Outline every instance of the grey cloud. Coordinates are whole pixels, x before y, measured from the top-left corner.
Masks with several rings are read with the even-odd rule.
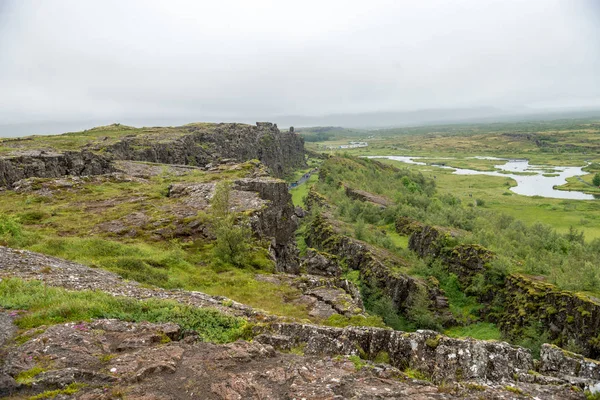
[[[158,120],[189,121],[209,118],[244,119],[262,116],[273,118],[285,115],[316,115],[415,110],[437,108],[524,107],[600,106],[600,8],[595,1],[518,0],[402,1],[219,1],[156,1],[0,0],[0,125],[46,121],[109,120]]]

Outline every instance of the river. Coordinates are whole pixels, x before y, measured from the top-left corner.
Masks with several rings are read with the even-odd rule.
[[[457,168],[442,165],[430,164],[435,167],[454,170],[452,174],[463,175],[484,175],[506,177],[514,179],[518,184],[510,189],[514,193],[527,196],[540,196],[550,198],[584,200],[594,200],[596,196],[576,191],[563,191],[554,189],[554,186],[565,184],[566,178],[588,174],[579,167],[560,167],[552,166],[530,165],[528,160],[518,159],[507,159],[491,157],[472,157],[479,159],[499,160],[505,163],[494,166],[501,171],[481,171],[469,169]],[[418,160],[426,157],[400,156],[370,156],[367,158],[383,158],[418,165],[428,165]],[[544,176],[543,173],[550,173],[557,174],[557,176]],[[532,173],[532,175],[520,175],[517,173]]]

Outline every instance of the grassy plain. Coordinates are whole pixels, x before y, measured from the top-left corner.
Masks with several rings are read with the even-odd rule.
[[[600,162],[600,119],[594,120],[566,120],[539,122],[438,126],[381,130],[365,132],[359,138],[353,135],[332,137],[330,141],[306,143],[308,148],[326,153],[334,153],[325,146],[338,146],[352,140],[366,140],[370,145],[365,148],[340,150],[347,154],[358,156],[404,155],[424,157],[419,161],[431,164],[443,164],[451,167],[490,171],[503,161],[475,159],[475,156],[528,159],[530,164],[554,166],[583,166],[590,162]],[[420,166],[391,161],[384,161],[400,167],[422,172],[427,177],[434,177],[439,191],[457,196],[466,204],[479,200],[482,207],[511,215],[529,223],[542,222],[552,226],[564,234],[572,227],[583,230],[586,240],[600,238],[600,200],[567,200],[524,196],[513,193],[509,189],[516,184],[513,179],[492,176],[474,175],[454,175],[451,170],[439,168],[431,165]],[[558,189],[576,190],[600,194],[600,189],[589,186],[574,177]],[[586,182],[591,182],[592,174],[581,177]]]

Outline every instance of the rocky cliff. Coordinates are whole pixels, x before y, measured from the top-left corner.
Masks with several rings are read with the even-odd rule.
[[[281,272],[299,273],[299,260],[295,240],[295,232],[297,228],[297,220],[289,191],[284,181],[267,177],[243,178],[232,182],[231,207],[238,212],[244,212],[250,216],[250,222],[254,234],[260,238],[267,239],[271,242],[270,249],[277,265],[277,270]],[[187,217],[192,217],[199,211],[207,211],[217,183],[210,183],[187,183],[171,185],[169,189],[169,197],[175,199],[183,203],[179,210],[183,221]],[[174,228],[178,236],[199,234],[211,237],[210,228],[204,224],[192,225],[175,223]],[[163,230],[163,234],[168,233]]]
[[[251,222],[254,232],[259,236],[272,238],[272,250],[277,261],[277,269],[282,272],[299,273],[299,259],[295,239],[295,232],[298,226],[292,199],[285,181],[269,180],[264,179],[241,179],[234,182],[233,189],[258,193],[259,197],[269,203],[255,212],[251,217]]]
[[[370,286],[374,290],[381,290],[389,296],[397,310],[402,313],[415,304],[421,296],[425,296],[429,303],[429,309],[437,315],[443,321],[449,321],[451,316],[448,310],[448,303],[441,290],[435,285],[430,282],[409,276],[398,271],[407,266],[407,262],[392,254],[360,241],[338,233],[324,215],[318,213],[307,228],[306,241],[308,245],[335,255],[340,259],[344,261],[348,268],[359,271],[361,281]]]
[[[397,230],[404,231],[408,225],[412,227],[409,242],[409,248],[424,257],[428,256],[440,259],[448,271],[457,275],[463,289],[467,289],[477,279],[484,284],[478,294],[480,301],[487,303],[494,301],[503,311],[495,313],[493,319],[498,321],[503,332],[509,338],[518,340],[526,329],[535,329],[538,335],[547,335],[547,340],[564,347],[577,349],[579,353],[592,358],[600,359],[600,300],[584,294],[566,291],[544,281],[543,277],[530,277],[520,274],[514,274],[498,276],[497,272],[490,269],[489,263],[496,257],[493,252],[477,244],[456,244],[453,239],[460,233],[442,228],[413,223],[403,220],[397,223]]]
[[[303,139],[293,132],[281,132],[275,124],[264,122],[254,126],[243,124],[193,124],[170,129],[162,135],[146,129],[127,128],[123,135],[113,138],[101,137],[101,131],[96,135],[85,134],[69,147],[76,147],[76,151],[62,151],[60,141],[62,135],[44,139],[49,143],[34,139],[22,142],[27,144],[25,148],[16,147],[15,150],[0,158],[0,186],[9,186],[22,179],[33,177],[50,177],[55,178],[68,175],[83,176],[104,174],[115,170],[113,160],[132,160],[177,165],[188,165],[209,168],[213,165],[228,161],[243,162],[254,159],[260,160],[269,170],[273,176],[281,177],[297,168],[306,166]],[[69,134],[64,140],[72,139],[77,134]],[[11,142],[13,146],[19,146],[21,142]],[[50,139],[55,139],[57,146],[47,146],[55,143]]]
[[[68,175],[82,176],[87,175],[98,175],[113,172],[115,169],[107,157],[87,151],[82,151],[78,152],[72,151],[61,153],[41,151],[28,151],[17,155],[6,157],[0,157],[0,187],[5,186],[11,186],[16,182],[23,179],[31,177],[56,178]]]
[[[504,292],[505,310],[511,310],[501,314],[500,319],[500,325],[503,331],[510,337],[518,337],[521,331],[531,326],[538,326],[547,334],[548,340],[562,347],[577,349],[577,352],[591,358],[600,359],[600,299],[595,299],[583,294],[561,290],[555,286],[539,279],[518,274],[514,274],[507,277]]]
[[[229,159],[241,162],[253,159],[257,159],[266,165],[274,176],[281,177],[293,169],[305,166],[304,145],[302,137],[292,132],[280,132],[276,124],[264,122],[254,126],[243,124],[193,124],[181,127],[182,135],[175,139],[164,142],[156,142],[150,141],[144,136],[136,136],[126,137],[122,140],[106,148],[106,152],[110,154],[116,159],[144,161],[168,164],[182,164],[200,166],[217,163],[225,159]]]

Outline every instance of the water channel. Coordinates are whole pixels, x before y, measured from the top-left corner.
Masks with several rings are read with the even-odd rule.
[[[566,178],[588,174],[579,167],[565,167],[534,165],[530,165],[528,160],[520,159],[507,159],[491,157],[472,157],[479,159],[496,160],[503,163],[494,166],[501,171],[481,171],[470,169],[457,168],[443,165],[429,164],[434,167],[455,170],[451,173],[459,175],[484,175],[506,177],[514,179],[518,184],[510,189],[514,193],[527,196],[540,196],[550,198],[584,200],[594,200],[596,196],[577,191],[565,191],[553,189],[556,186],[566,184]],[[410,164],[423,165],[429,165],[419,160],[427,157],[403,156],[370,156],[367,158],[383,158],[402,162]],[[544,176],[544,174],[551,174],[557,176]],[[526,173],[529,175],[522,175],[519,173]]]

